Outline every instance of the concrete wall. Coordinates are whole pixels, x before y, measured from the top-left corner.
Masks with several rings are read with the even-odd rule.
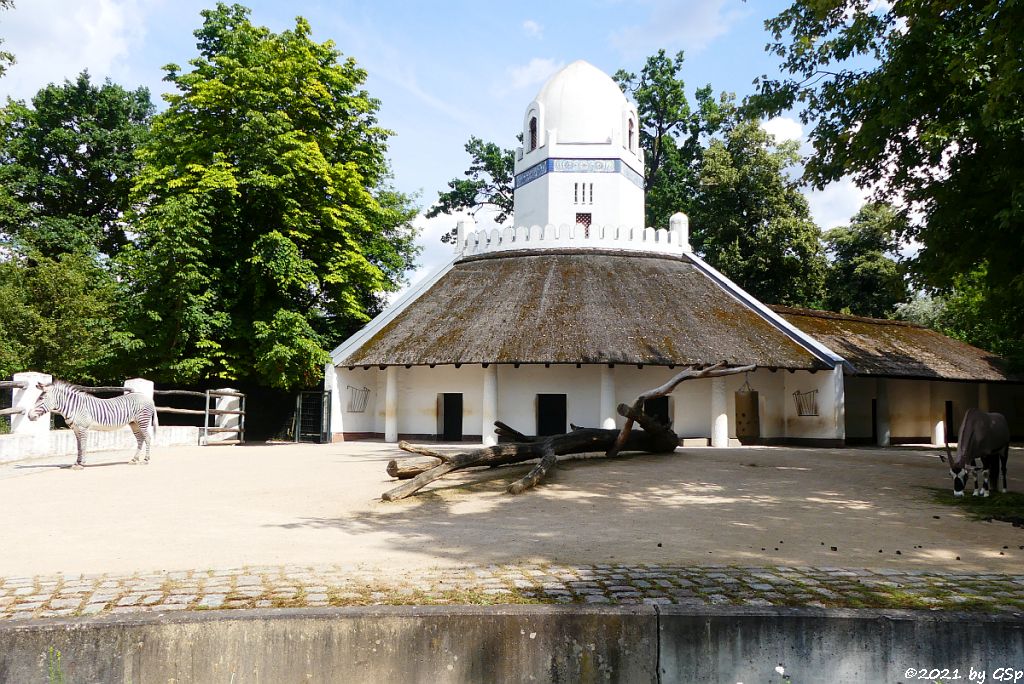
[[[594,682],[783,682],[778,666],[791,681],[845,683],[919,681],[906,675],[908,669],[949,668],[949,674],[922,679],[952,681],[954,668],[965,682],[971,672],[985,672],[987,681],[1013,681],[1014,671],[1024,669],[1024,624],[1018,618],[929,612],[766,608],[526,606],[475,607],[463,606],[197,612],[114,616],[91,619],[0,622],[0,681],[7,682],[290,682],[472,682],[497,681]]]
[[[0,463],[10,462],[47,455],[58,456],[77,456],[77,442],[71,430],[50,430],[39,437],[31,435],[0,435]],[[128,426],[119,430],[107,432],[103,431],[91,430],[87,433],[86,462],[90,461],[90,454],[106,451],[119,450],[134,451],[137,446],[136,438]],[[194,446],[198,444],[201,428],[194,426],[158,426],[152,449],[173,446]]]

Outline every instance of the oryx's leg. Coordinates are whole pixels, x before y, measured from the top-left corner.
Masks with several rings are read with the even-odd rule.
[[[87,430],[76,425],[71,427],[76,438],[77,448],[77,458],[76,462],[72,467],[72,469],[82,469],[85,465],[84,457],[86,448]]]
[[[1002,486],[1001,491],[1005,493],[1008,491],[1007,475],[1007,466],[1009,446],[1006,446],[1002,451],[1002,452],[999,456],[999,460],[1001,465],[1002,479]]]
[[[971,467],[974,478],[973,496],[985,496],[985,491],[983,485],[983,478],[982,473],[983,467],[980,468],[975,465]]]
[[[138,421],[133,420],[129,424],[130,427],[137,440],[137,448],[130,462],[132,464],[138,464],[144,441],[148,444],[148,440],[144,437],[144,432]],[[148,452],[147,454],[147,461],[148,459]]]

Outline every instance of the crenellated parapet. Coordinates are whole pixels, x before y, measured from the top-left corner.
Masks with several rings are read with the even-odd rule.
[[[534,249],[560,248],[613,250],[670,254],[682,254],[692,251],[689,242],[688,219],[684,214],[677,213],[670,219],[670,229],[636,228],[621,226],[547,225],[521,226],[475,230],[473,221],[459,221],[456,244],[457,253],[466,256],[495,252]]]

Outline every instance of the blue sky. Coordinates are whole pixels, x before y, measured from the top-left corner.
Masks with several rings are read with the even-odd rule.
[[[611,74],[621,67],[638,72],[647,56],[660,48],[687,53],[684,79],[690,92],[705,84],[743,96],[750,93],[755,76],[777,74],[778,61],[763,50],[769,39],[763,22],[790,4],[782,0],[598,0],[587,2],[412,2],[280,1],[256,0],[244,4],[252,9],[251,19],[276,31],[290,28],[299,14],[310,21],[316,41],[331,40],[369,72],[367,90],[381,101],[380,121],[396,133],[389,145],[396,187],[419,196],[420,207],[429,207],[450,178],[463,173],[469,161],[462,147],[472,134],[512,148],[526,106],[549,75],[575,59],[584,59]],[[125,87],[148,86],[156,102],[166,89],[161,66],[173,61],[183,66],[195,55],[194,30],[201,24],[200,10],[214,6],[212,0],[16,0],[16,9],[0,13],[0,36],[19,61],[0,82],[0,95],[26,100],[45,84],[70,78],[86,67],[95,78],[108,77]],[[865,194],[846,181],[820,191],[806,192],[816,219],[824,229],[845,223],[858,208]],[[450,249],[437,241],[454,223],[452,216],[428,220],[418,218],[424,249],[417,278],[449,257]],[[793,116],[765,123],[769,130],[787,138],[804,133]]]

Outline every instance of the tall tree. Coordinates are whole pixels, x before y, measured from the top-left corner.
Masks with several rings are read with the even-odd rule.
[[[241,378],[283,388],[312,384],[321,376],[328,348],[369,317],[385,293],[397,289],[414,255],[411,202],[388,185],[387,132],[377,122],[378,103],[362,87],[367,75],[351,58],[345,60],[331,42],[314,43],[309,24],[299,17],[293,29],[278,33],[252,24],[246,7],[218,3],[215,9],[202,11],[203,25],[195,32],[199,54],[185,73],[175,64],[165,68],[178,93],[167,96],[168,110],[154,119],[152,140],[141,153],[145,166],[135,192],[148,205],[137,217],[140,242],[123,260],[128,278],[139,285],[140,338],[147,340],[147,361],[156,377],[186,382],[206,377]]]
[[[814,124],[810,136],[815,149],[806,166],[806,178],[818,188],[849,173],[863,186],[876,188],[876,198],[898,202],[907,214],[917,209],[924,219],[908,223],[907,237],[914,237],[924,246],[911,266],[919,280],[930,287],[949,288],[968,274],[984,274],[984,293],[1009,293],[1014,302],[1024,296],[1024,278],[1018,254],[1024,242],[1024,168],[1017,157],[1024,146],[1024,50],[1019,31],[1024,24],[1024,5],[1016,0],[980,0],[969,2],[914,0],[880,3],[869,0],[798,0],[766,24],[775,39],[767,49],[783,59],[782,69],[791,77],[779,80],[763,78],[753,107],[770,114],[801,104],[803,122]],[[1024,327],[1006,328],[1004,334],[1024,340]]]
[[[146,87],[130,92],[108,80],[96,87],[84,71],[72,82],[46,86],[33,97],[30,106],[18,101],[9,101],[0,114],[0,233],[50,258],[66,252],[100,252],[113,257],[126,243],[124,216],[130,207],[130,191],[139,169],[135,151],[146,138],[153,107]]]
[[[0,50],[0,78],[4,75],[8,67],[16,62],[15,58],[13,54],[7,51]],[[5,10],[14,8],[14,4],[13,0],[0,0],[0,10]],[[3,39],[0,39],[0,45],[3,45]]]
[[[905,220],[891,205],[880,203],[867,203],[852,218],[849,226],[832,229],[825,234],[826,248],[832,258],[826,279],[826,308],[836,311],[848,311],[855,314],[876,317],[891,317],[899,304],[907,301],[910,295],[905,272],[898,260],[900,243],[896,236],[906,232]]]
[[[709,84],[695,92],[696,108],[691,108],[681,74],[684,62],[684,53],[680,51],[671,57],[662,49],[647,59],[639,75],[623,70],[617,71],[613,78],[627,95],[631,96],[636,104],[640,122],[639,143],[644,152],[645,164],[646,226],[666,227],[670,216],[678,211],[690,212],[693,199],[696,194],[705,137],[720,128],[732,97],[725,94],[716,102]]]
[[[695,249],[711,264],[759,299],[769,303],[815,307],[821,306],[826,265],[820,242],[820,231],[811,218],[807,202],[786,172],[799,160],[795,141],[779,144],[754,120],[737,115],[727,126],[722,136],[713,140],[703,154],[699,174],[699,188],[691,214],[692,240]]]

